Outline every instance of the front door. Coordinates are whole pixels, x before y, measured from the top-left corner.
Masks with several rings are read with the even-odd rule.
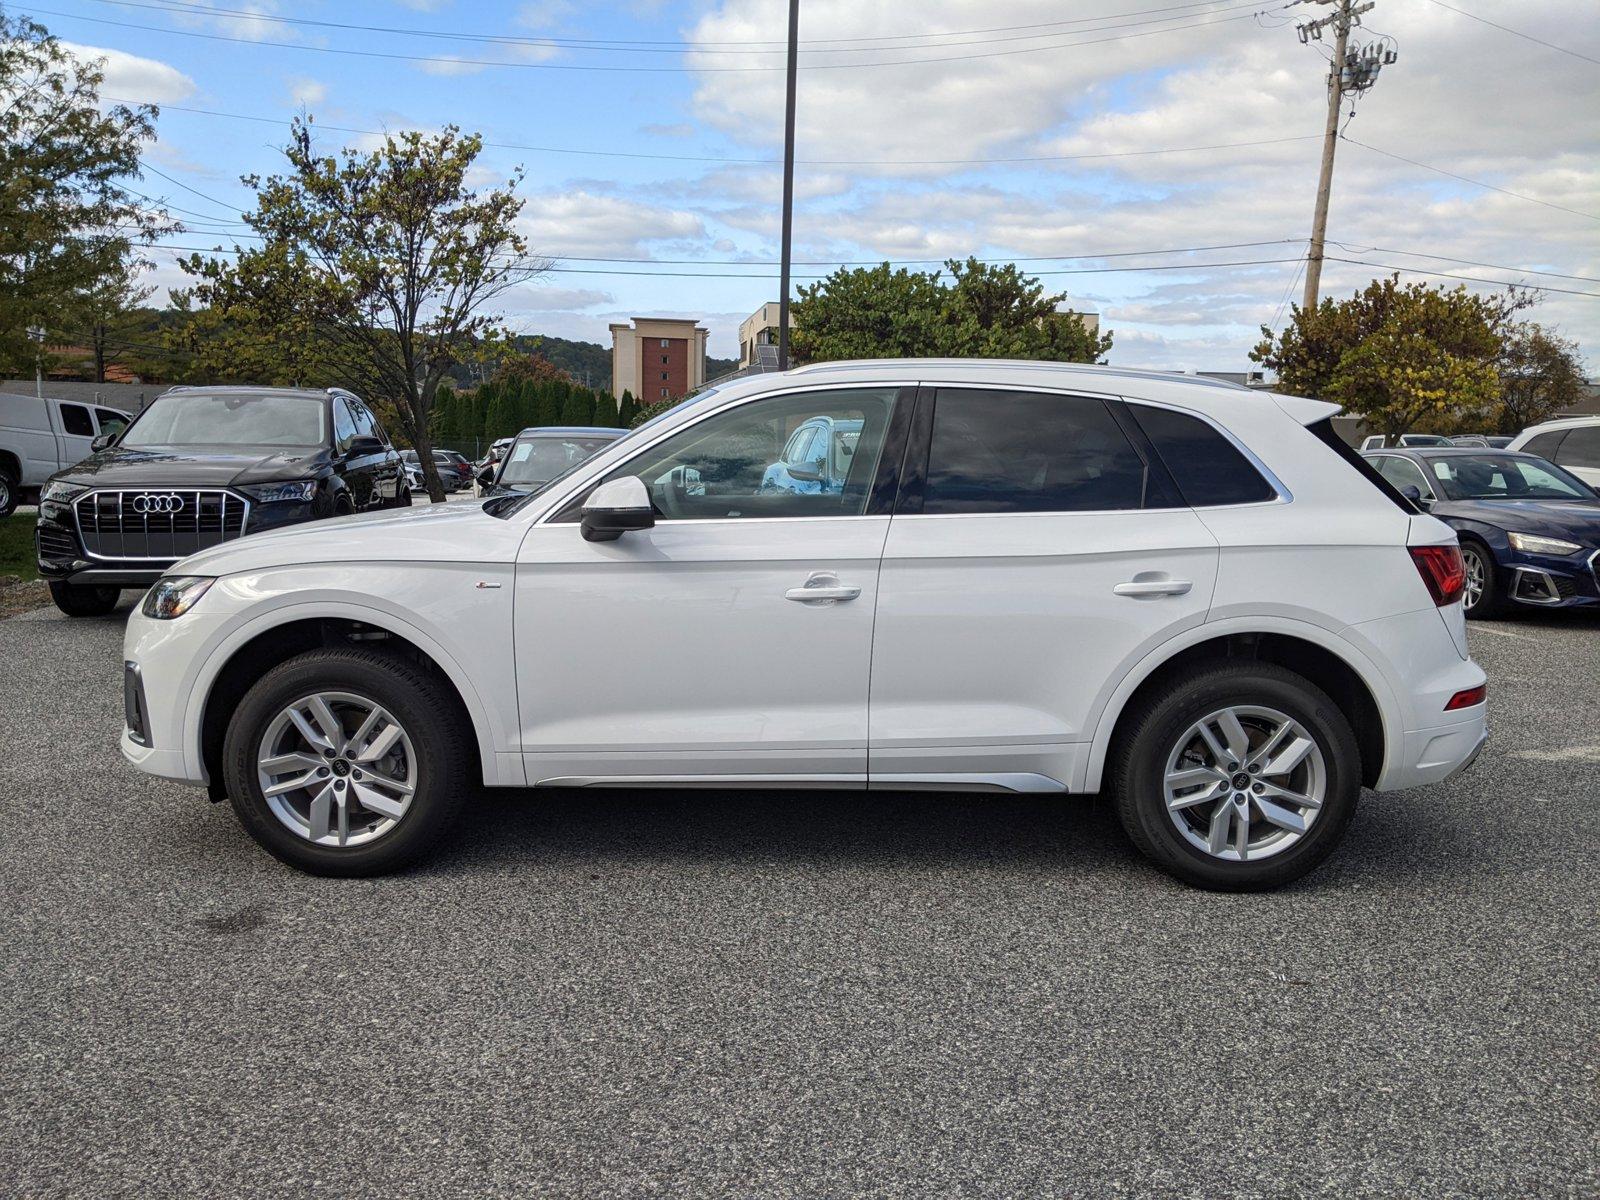
[[[1111,688],[1146,651],[1205,619],[1217,575],[1218,545],[1157,463],[1151,463],[1115,402],[1091,396],[942,387],[922,392],[900,506],[892,522],[881,570],[871,689],[870,770],[873,786],[963,786],[1043,791],[1069,787],[1086,757],[1095,717]]]
[[[751,778],[821,784],[859,784],[866,779],[868,686],[879,569],[912,394],[881,387],[813,390],[751,400],[717,411],[646,446],[605,477],[641,477],[651,494],[657,524],[608,542],[586,542],[579,527],[581,497],[531,529],[520,549],[516,580],[515,637],[522,745],[530,782],[625,782],[634,778],[730,783]],[[835,451],[846,465],[837,488],[773,471],[796,429],[819,416],[850,432]]]

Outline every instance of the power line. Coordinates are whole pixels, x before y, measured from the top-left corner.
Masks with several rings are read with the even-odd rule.
[[[1542,46],[1600,66],[1600,60],[1572,49],[1534,36],[1487,19],[1439,0],[1429,0],[1435,5],[1488,26]]]
[[[1441,174],[1468,184],[1497,192],[1549,208],[1600,222],[1600,216],[1570,208],[1479,180],[1460,175],[1439,167],[1378,148],[1341,134],[1341,138],[1350,143],[1386,157]]]
[[[797,165],[836,166],[971,166],[1084,161],[1255,147],[1316,139],[1320,135],[1291,135],[1279,138],[1138,150],[1067,155],[1036,155],[964,159],[797,159]],[[485,148],[594,157],[760,166],[780,166],[782,159],[742,157],[656,154],[484,141]],[[289,126],[291,122],[285,119],[172,104],[159,104],[160,111],[175,111],[243,121]],[[334,132],[377,137],[386,136],[386,131],[365,129],[314,122],[314,128]],[[105,96],[106,100],[114,103],[135,104],[142,102]]]
[[[526,44],[584,48],[667,47],[684,51],[712,47],[729,46],[744,49],[767,46],[785,49],[786,41],[753,39],[747,41],[568,38],[551,35],[517,35],[472,33],[450,30],[354,24],[293,17],[193,3],[155,5],[128,0],[96,0],[101,3],[186,14],[243,16],[253,20],[404,35],[410,35],[505,44]],[[1214,8],[1219,0],[1191,0],[1187,3],[1048,22],[972,29],[854,37],[801,39],[801,45],[880,43],[1045,29],[1197,8]]]
[[[509,67],[533,70],[580,72],[675,74],[740,73],[768,73],[785,70],[785,66],[711,67],[661,67],[471,59],[332,47],[240,37],[107,19],[34,7],[35,14],[75,19],[102,25],[219,42],[385,60],[444,64],[451,67]],[[869,63],[816,63],[800,68],[807,71],[857,70],[898,66],[969,61],[1090,46],[1249,19],[1255,14],[1250,12],[1208,20],[1199,20],[1180,25],[1080,41],[964,55],[892,59]]]
[[[140,166],[141,171],[147,171],[183,189],[200,198],[225,209],[230,209],[235,212],[241,211],[238,207],[217,199],[165,173],[145,162],[141,161]]]
[[[1531,290],[1549,293],[1600,298],[1600,292],[1591,292],[1518,282],[1514,284],[1509,281],[1425,269],[1356,259],[1328,256],[1329,260],[1354,265],[1358,265],[1405,273],[1491,284],[1500,287],[1520,286]]]
[[[285,16],[215,6],[144,2],[140,0],[95,0],[102,4],[174,14],[232,16],[278,24],[505,46],[577,50],[608,50],[626,53],[743,55],[781,53],[781,49],[760,49],[769,43],[705,42],[562,38],[552,36],[492,34],[367,24]],[[799,50],[802,54],[852,54],[996,44],[1175,22],[1254,7],[1258,0],[1230,4],[1212,0],[1136,12],[1064,20],[1014,28],[1048,30],[963,41],[931,42],[909,46],[851,45],[846,43],[880,40],[843,38],[813,40],[838,42],[842,45]],[[1081,29],[1062,29],[1058,26],[1084,25],[1134,16],[1196,8],[1204,10]],[[881,40],[906,40],[1005,32],[1002,28],[942,33],[896,35]],[[730,45],[733,49],[712,48]]]
[[[1359,246],[1329,238],[1330,243],[1352,253],[1375,253],[1394,254],[1504,271],[1509,273],[1530,274],[1560,279],[1600,283],[1600,278],[1515,266],[1507,266],[1481,261],[1407,250],[1374,246]]]

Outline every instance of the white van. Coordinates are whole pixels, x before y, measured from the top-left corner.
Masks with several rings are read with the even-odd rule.
[[[115,434],[128,425],[132,416],[116,409],[87,403],[0,392],[0,516],[9,515],[20,502],[37,502],[39,489],[50,475],[91,455],[96,438]]]

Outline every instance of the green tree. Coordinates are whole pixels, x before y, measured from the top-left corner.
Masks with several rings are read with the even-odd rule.
[[[431,451],[430,419],[439,386],[451,368],[495,348],[496,321],[489,309],[499,296],[542,271],[546,264],[531,258],[515,224],[523,202],[514,195],[522,174],[517,170],[506,188],[477,191],[466,182],[482,147],[481,138],[448,126],[436,135],[411,131],[387,137],[377,150],[344,149],[337,157],[315,150],[312,119],[302,116],[292,125],[285,175],[244,178],[257,195],[257,207],[245,217],[262,244],[235,248],[234,262],[195,255],[185,262],[197,302],[211,308],[237,308],[254,337],[281,336],[252,310],[257,296],[268,296],[313,328],[337,378],[368,398],[393,405],[401,430],[418,450],[430,498],[439,503],[445,498]]]
[[[37,349],[25,332],[32,325],[56,330],[73,321],[87,294],[124,269],[132,247],[180,227],[161,213],[148,211],[123,182],[138,178],[140,149],[155,136],[156,107],[100,103],[104,59],[79,59],[38,23],[0,11],[0,371],[32,373]]]
[[[1091,362],[1101,360],[1112,344],[1111,334],[1091,333],[1076,314],[1060,311],[1066,293],[1049,294],[1037,279],[1023,274],[1014,264],[995,266],[970,259],[945,263],[951,282],[943,285],[941,273],[894,270],[886,263],[873,268],[841,269],[800,291],[794,310],[793,350],[797,361],[806,362],[852,358],[925,357],[1010,358]]]
[[[636,428],[657,416],[669,410],[679,403],[680,399],[669,398],[655,404],[638,408],[628,424],[627,428]]]
[[[488,433],[490,409],[498,402],[499,388],[492,380],[481,385],[474,398],[470,436],[476,439],[494,440]]]
[[[519,430],[516,398],[515,393],[517,389],[506,387],[497,389],[490,401],[485,420],[484,431],[484,438],[490,441],[503,437],[514,436]]]
[[[1281,390],[1338,402],[1392,442],[1422,423],[1446,428],[1485,419],[1501,395],[1495,363],[1510,316],[1530,301],[1516,291],[1489,297],[1417,283],[1400,286],[1397,276],[1377,279],[1347,301],[1326,298],[1310,313],[1295,307],[1290,322],[1279,336],[1263,326],[1263,337],[1250,356],[1278,374]]]
[[[608,390],[602,389],[596,393],[594,423],[600,426],[619,427],[619,409],[617,400]]]
[[[625,389],[618,406],[618,425],[623,428],[633,428],[639,410],[638,406],[630,390]]]
[[[434,410],[430,428],[433,438],[438,441],[455,440],[454,424],[459,401],[458,395],[449,383],[444,383],[436,394]]]
[[[584,389],[568,388],[562,402],[560,424],[580,426],[590,424],[591,406],[586,398],[588,394]]]
[[[1512,435],[1576,404],[1584,394],[1585,382],[1578,345],[1533,322],[1516,322],[1505,332],[1495,364],[1500,382],[1501,398],[1493,413],[1490,432]]]
[[[70,314],[69,330],[90,349],[94,383],[105,383],[107,365],[122,358],[145,324],[142,305],[154,292],[154,286],[139,282],[139,277],[149,264],[129,255],[75,294]]]

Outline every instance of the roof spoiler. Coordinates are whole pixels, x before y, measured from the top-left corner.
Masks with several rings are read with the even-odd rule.
[[[1302,425],[1308,426],[1342,412],[1342,406],[1329,402],[1300,397],[1273,394],[1272,399],[1284,413]]]

